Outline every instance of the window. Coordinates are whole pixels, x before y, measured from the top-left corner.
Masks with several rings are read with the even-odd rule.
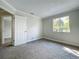
[[[53,32],[70,32],[69,21],[69,16],[65,16],[67,17],[64,17],[53,19]]]

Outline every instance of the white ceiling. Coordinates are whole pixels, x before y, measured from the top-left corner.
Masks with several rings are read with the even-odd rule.
[[[32,13],[37,16],[44,17],[45,17],[57,14],[63,12],[77,8],[78,8],[79,4],[79,0],[4,0],[6,1],[10,4],[17,9],[28,13]]]

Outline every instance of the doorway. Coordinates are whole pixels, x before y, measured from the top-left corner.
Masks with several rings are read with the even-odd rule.
[[[6,11],[0,8],[0,45],[1,47],[12,46],[14,42],[13,37],[13,17],[12,19],[13,15]]]

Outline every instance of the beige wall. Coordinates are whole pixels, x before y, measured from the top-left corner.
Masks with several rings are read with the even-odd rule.
[[[79,46],[79,10],[77,10],[73,11],[67,12],[53,16],[51,16],[42,20],[43,22],[43,37],[48,38],[52,40],[59,41],[60,42],[64,42],[65,43],[74,45]],[[57,32],[53,32],[53,22],[52,22],[54,18],[63,17],[64,16],[69,16],[70,20],[70,33]]]

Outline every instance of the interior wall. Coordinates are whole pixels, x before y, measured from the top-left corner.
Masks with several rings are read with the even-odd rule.
[[[41,18],[33,16],[28,16],[27,19],[28,32],[28,42],[39,39],[41,38],[42,28],[42,22]]]
[[[12,23],[12,19],[11,16],[4,16],[2,17],[3,19],[2,18],[3,24],[3,34],[4,38],[11,38],[12,32],[11,34],[12,30],[12,25],[11,27]]]
[[[79,46],[79,10],[74,10],[76,11],[71,11],[63,13],[53,16],[48,17],[43,19],[42,22],[43,20],[43,38],[45,38],[56,41],[63,42],[65,43],[74,45]],[[69,16],[70,24],[70,32],[69,33],[57,32],[53,32],[53,20],[54,18],[63,17],[64,16]]]

